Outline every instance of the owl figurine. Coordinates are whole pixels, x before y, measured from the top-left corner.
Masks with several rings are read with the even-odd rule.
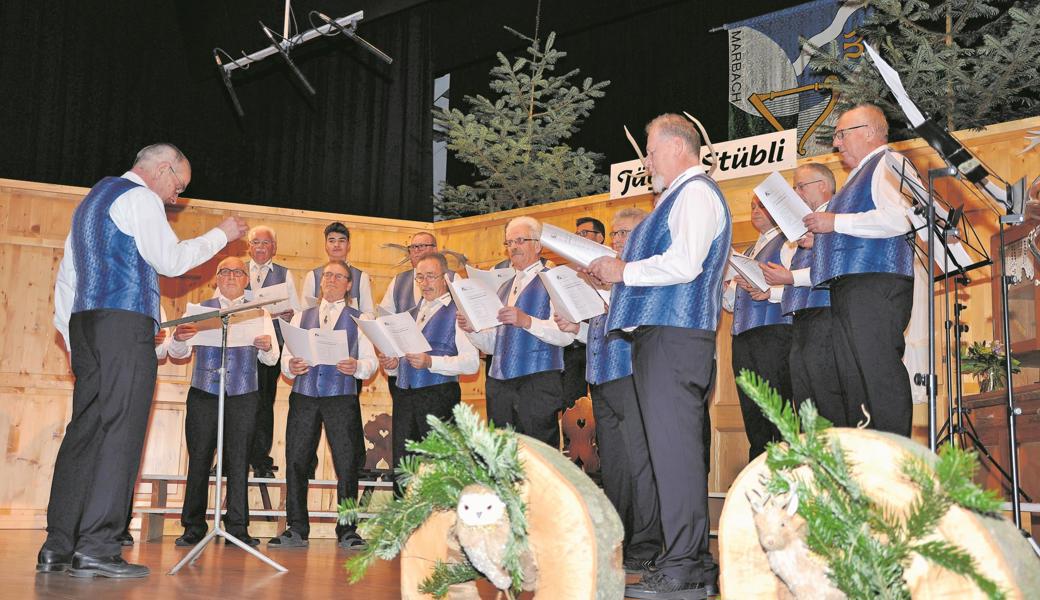
[[[505,504],[493,490],[480,484],[470,484],[462,490],[456,508],[456,522],[454,526],[454,533],[459,545],[465,553],[471,564],[499,589],[506,590],[511,587],[512,580],[503,563],[511,525]],[[523,572],[523,589],[533,589],[536,572],[533,558],[529,548],[520,559]]]

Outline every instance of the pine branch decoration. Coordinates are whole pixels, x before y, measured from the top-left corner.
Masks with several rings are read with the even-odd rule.
[[[444,218],[488,213],[602,192],[606,189],[607,177],[596,173],[596,165],[604,155],[569,146],[566,141],[577,133],[610,82],[596,82],[587,77],[579,83],[571,83],[580,73],[578,68],[559,75],[554,72],[567,54],[554,48],[555,33],[550,33],[544,43],[506,27],[510,32],[528,42],[525,56],[511,60],[499,51],[497,65],[491,69],[489,87],[497,96],[492,98],[481,95],[464,97],[470,112],[440,108],[434,110],[434,123],[439,137],[460,161],[472,165],[479,179],[471,185],[444,185],[434,198],[437,217]]]
[[[953,505],[984,513],[996,513],[1001,503],[995,492],[983,490],[972,481],[978,461],[973,453],[946,445],[933,466],[918,458],[909,458],[901,466],[901,474],[915,484],[920,492],[904,516],[865,495],[852,473],[850,462],[838,442],[825,434],[830,424],[820,416],[810,401],[803,402],[797,413],[769,385],[752,372],[743,370],[736,382],[780,431],[784,442],[768,445],[766,463],[771,475],[766,484],[767,492],[777,494],[792,491],[798,495],[798,514],[805,518],[808,528],[806,542],[811,551],[827,559],[829,579],[851,599],[910,599],[910,594],[902,574],[915,554],[941,567],[970,579],[991,599],[1003,599],[1005,595],[994,582],[981,574],[971,556],[961,548],[934,538],[935,528]],[[812,485],[796,478],[794,471],[806,467],[812,474]]]
[[[358,517],[370,501],[370,495],[363,496],[361,503],[349,498],[339,506],[339,523],[358,523],[359,533],[368,540],[368,547],[346,562],[351,583],[359,581],[376,559],[391,560],[399,554],[410,536],[436,511],[454,511],[463,488],[471,484],[480,484],[494,491],[504,503],[509,516],[511,533],[503,562],[512,579],[514,592],[519,592],[522,582],[521,555],[527,547],[527,529],[526,506],[519,494],[524,474],[516,433],[509,428],[501,429],[485,423],[469,405],[459,404],[453,411],[453,422],[445,422],[433,416],[426,418],[432,430],[423,441],[409,441],[406,449],[416,454],[402,460],[396,473],[405,493],[389,503],[372,518],[360,522]],[[441,597],[446,594],[448,586],[477,579],[480,575],[463,554],[459,562],[438,563],[430,577],[421,586],[422,591]]]

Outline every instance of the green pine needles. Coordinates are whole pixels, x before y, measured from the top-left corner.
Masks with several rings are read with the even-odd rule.
[[[784,441],[768,446],[766,463],[771,474],[765,489],[772,494],[782,494],[794,487],[798,497],[798,514],[806,519],[808,532],[806,542],[810,550],[827,560],[829,579],[851,599],[909,599],[911,595],[902,574],[915,554],[950,571],[969,578],[991,599],[1003,599],[1005,595],[994,582],[980,574],[971,556],[962,549],[933,535],[939,522],[954,504],[980,513],[995,514],[1001,503],[995,492],[982,490],[972,479],[977,467],[975,454],[947,444],[935,461],[909,457],[901,466],[901,473],[919,489],[919,494],[904,515],[869,498],[854,477],[847,457],[839,443],[823,433],[831,424],[820,416],[810,401],[802,403],[798,413],[753,372],[743,370],[737,380],[738,384],[778,428]],[[811,483],[798,480],[793,472],[804,466],[812,473]]]
[[[554,48],[555,33],[550,33],[545,42],[525,36],[507,27],[510,32],[530,43],[526,51],[528,56],[509,59],[499,51],[499,64],[492,68],[490,88],[498,97],[464,96],[470,112],[440,108],[434,110],[434,123],[438,138],[443,139],[456,158],[473,166],[480,179],[471,185],[444,185],[434,197],[436,216],[441,219],[494,212],[599,193],[606,190],[607,176],[596,173],[596,165],[604,155],[568,146],[565,141],[577,132],[610,82],[585,78],[579,85],[570,81],[581,71],[573,69],[563,74],[553,74],[566,53]]]
[[[506,505],[511,531],[504,559],[504,568],[512,575],[513,591],[519,592],[522,580],[520,556],[527,546],[526,507],[520,496],[520,487],[524,477],[524,469],[519,457],[517,435],[510,428],[500,429],[485,423],[469,405],[460,404],[453,410],[453,423],[427,416],[432,429],[423,441],[408,441],[408,450],[417,454],[403,459],[398,470],[398,478],[405,490],[402,497],[393,500],[371,518],[359,523],[359,532],[368,542],[368,547],[346,562],[351,582],[359,581],[375,559],[391,560],[398,555],[410,536],[436,511],[455,511],[461,491],[469,484],[480,484],[494,491]],[[467,560],[463,552],[459,562],[438,562],[431,576],[421,585],[421,591],[439,598],[445,596],[450,585],[474,580],[482,576]],[[358,523],[359,513],[364,512],[368,501],[364,497],[360,504],[352,499],[345,500],[339,509],[341,523]]]
[[[1040,3],[1003,0],[865,0],[870,13],[857,33],[874,47],[899,74],[910,97],[921,110],[951,130],[982,127],[990,124],[1034,116],[1040,106],[1037,88],[1040,77]],[[813,56],[810,66],[817,71],[838,76],[839,111],[865,101],[879,104],[894,125],[905,121],[902,112],[856,39],[844,39],[821,50]],[[900,130],[895,139],[914,137],[908,130]],[[863,56],[855,61],[842,59],[854,59],[861,50]]]

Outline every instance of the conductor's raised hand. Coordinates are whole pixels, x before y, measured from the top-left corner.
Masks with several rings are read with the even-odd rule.
[[[459,328],[468,333],[473,333],[476,331],[472,326],[467,318],[460,309],[456,314],[456,320]]]
[[[262,351],[266,352],[271,350],[272,346],[271,339],[271,335],[261,335],[254,338],[253,346]]]
[[[580,325],[567,320],[558,314],[554,314],[554,320],[560,331],[567,333],[578,333],[580,329]]]
[[[231,216],[221,222],[218,226],[226,235],[229,242],[234,241],[245,235],[248,230],[248,227],[244,219],[235,216]]]
[[[782,265],[770,262],[761,265],[764,277],[767,283],[771,285],[786,285],[794,283],[793,275],[791,271]]]
[[[192,324],[181,324],[176,327],[173,337],[175,341],[183,342],[195,336],[198,330],[196,326]]]
[[[338,372],[347,375],[354,375],[357,370],[358,361],[354,358],[348,358],[338,362],[336,366]]]
[[[406,353],[405,358],[411,366],[416,369],[429,369],[432,365],[432,356],[428,353]]]
[[[310,368],[304,359],[296,357],[289,360],[289,370],[294,376],[306,373]]]
[[[530,316],[521,309],[515,306],[506,306],[498,310],[497,317],[500,323],[507,325],[511,325],[526,329],[530,327],[532,322]]]
[[[623,281],[623,275],[626,264],[625,261],[615,257],[603,256],[592,261],[587,268],[582,271],[589,273],[602,282],[610,284],[617,283]]]

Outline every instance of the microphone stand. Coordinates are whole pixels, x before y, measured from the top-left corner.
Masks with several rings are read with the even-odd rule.
[[[217,318],[221,320],[221,360],[218,399],[218,410],[214,507],[214,528],[197,544],[169,571],[168,575],[176,575],[186,564],[194,564],[207,545],[218,537],[228,540],[280,572],[288,572],[286,568],[247,544],[222,528],[221,515],[222,493],[223,456],[225,389],[226,382],[227,340],[229,320],[233,314],[286,300],[282,298],[263,301],[259,301],[185,317],[163,323],[162,327],[174,326],[185,323],[197,322]]]

